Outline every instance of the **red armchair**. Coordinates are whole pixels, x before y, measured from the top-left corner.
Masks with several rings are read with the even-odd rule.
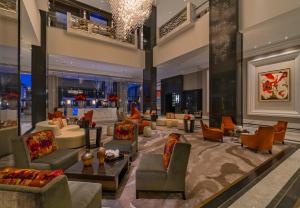
[[[274,133],[274,142],[282,142],[280,143],[284,144],[285,136],[287,128],[288,122],[284,121],[278,121],[276,125],[274,127],[275,132]]]

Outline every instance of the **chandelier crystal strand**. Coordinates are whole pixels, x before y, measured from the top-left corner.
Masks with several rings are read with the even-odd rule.
[[[111,8],[113,19],[115,24],[116,36],[119,39],[127,39],[131,32],[135,31],[137,28],[141,27],[148,18],[150,16],[152,8],[153,0],[109,0],[109,3]]]

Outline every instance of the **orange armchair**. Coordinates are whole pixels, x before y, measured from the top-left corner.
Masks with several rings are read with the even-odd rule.
[[[224,132],[223,125],[222,123],[221,129],[215,128],[210,128],[205,124],[204,124],[202,120],[200,120],[203,134],[204,140],[206,139],[219,141],[223,142],[223,138]]]
[[[132,103],[131,106],[131,114],[128,118],[128,119],[133,120],[140,120],[141,118],[141,114],[139,110],[137,108],[135,103]]]
[[[243,147],[244,145],[256,151],[260,150],[264,150],[269,151],[270,154],[272,154],[272,150],[274,135],[274,128],[271,126],[266,126],[262,127],[262,125],[254,135],[245,134],[241,134],[241,146]]]
[[[283,145],[284,143],[284,141],[287,128],[288,122],[284,121],[278,121],[276,125],[274,127],[275,132],[274,135],[274,142],[282,142]]]
[[[228,132],[231,131],[233,132],[235,128],[235,124],[233,122],[231,117],[229,116],[223,116],[222,119],[222,123],[224,126],[224,132]]]

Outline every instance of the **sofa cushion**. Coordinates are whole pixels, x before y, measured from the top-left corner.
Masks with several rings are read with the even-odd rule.
[[[105,149],[110,149],[114,150],[119,149],[121,153],[122,152],[125,153],[123,152],[130,153],[132,150],[132,146],[135,144],[131,141],[127,140],[113,140],[109,142],[104,145],[105,147]]]
[[[127,122],[116,123],[115,128],[114,139],[119,140],[129,140],[133,141],[135,139],[134,135],[134,131],[135,125],[133,123]]]
[[[42,131],[30,134],[26,139],[26,143],[29,151],[31,160],[33,160],[41,157],[57,150],[58,149],[56,144],[54,140],[54,135],[52,131],[50,130],[45,130],[47,131]]]
[[[27,186],[36,187],[42,187],[49,183],[51,180],[60,175],[64,175],[62,170],[55,170],[51,171],[47,170],[39,170],[23,169],[9,168],[5,168],[0,171],[0,184],[17,185]]]
[[[44,163],[49,164],[51,169],[62,169],[64,170],[72,165],[76,162],[78,161],[78,154],[79,150],[69,149],[60,149],[56,151],[37,159],[33,160],[32,163]]]
[[[164,148],[163,159],[163,164],[165,169],[167,169],[169,165],[171,157],[175,144],[179,141],[180,135],[181,134],[172,133],[168,136],[167,141]]]
[[[72,202],[73,206],[71,207],[82,208],[94,208],[101,207],[101,201],[102,195],[101,184],[97,183],[77,182],[69,181],[68,183],[70,191],[72,198]]]

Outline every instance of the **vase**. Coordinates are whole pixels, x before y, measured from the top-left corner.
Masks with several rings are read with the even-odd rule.
[[[106,151],[104,147],[101,147],[98,149],[97,156],[99,160],[99,165],[103,165],[105,161],[105,153]]]
[[[84,165],[84,166],[88,167],[86,166],[91,166],[93,161],[93,155],[90,151],[86,151],[82,156],[81,159]]]
[[[85,102],[87,101],[78,101],[78,107],[80,108],[84,108],[85,106]]]

